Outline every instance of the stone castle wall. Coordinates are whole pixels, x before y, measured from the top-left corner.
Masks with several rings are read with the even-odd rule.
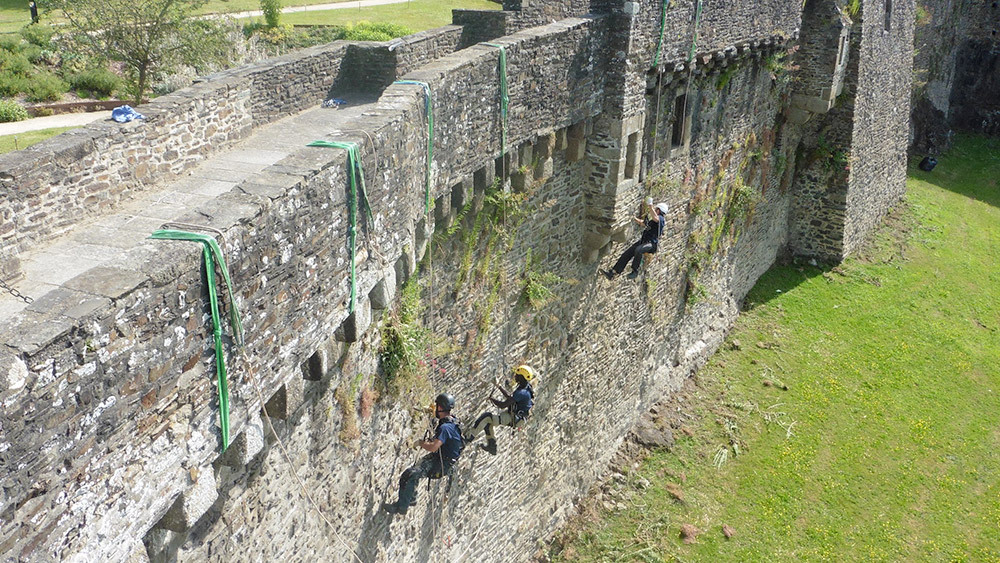
[[[247,338],[241,350],[225,327],[233,443],[222,455],[200,248],[191,243],[147,240],[113,263],[80,275],[0,325],[0,465],[9,469],[0,506],[0,552],[5,560],[250,560],[303,557],[339,561],[437,560],[490,561],[523,560],[564,521],[641,413],[698,369],[724,338],[752,284],[789,245],[796,190],[792,186],[799,131],[784,120],[790,87],[769,72],[768,57],[786,49],[798,26],[798,3],[776,1],[749,11],[720,1],[705,3],[705,38],[694,65],[687,65],[688,38],[672,33],[659,69],[647,74],[659,36],[660,5],[610,6],[605,14],[566,19],[496,39],[506,50],[510,100],[506,145],[502,148],[497,47],[481,45],[453,52],[470,37],[453,26],[393,45],[331,46],[301,54],[305,61],[335,53],[374,64],[368,88],[382,93],[375,108],[343,128],[360,145],[375,221],[359,229],[356,309],[350,312],[346,154],[338,149],[304,148],[207,205],[209,226],[221,229]],[[522,361],[539,370],[537,406],[529,424],[517,434],[501,428],[498,458],[468,448],[450,485],[435,481],[406,518],[392,519],[378,511],[382,501],[394,499],[397,475],[416,458],[409,444],[423,433],[426,418],[410,408],[443,389],[457,395],[457,414],[470,423],[485,405],[491,382]],[[432,331],[418,376],[398,397],[389,393],[379,358],[383,335],[407,279],[419,284],[423,326]],[[638,233],[626,226],[647,194],[672,206],[659,250],[635,282],[597,276]],[[422,88],[388,83],[394,59],[396,77],[426,81],[435,97],[432,211],[424,213],[426,125]],[[552,294],[543,304],[525,304],[524,293],[539,275]],[[879,212],[889,192],[873,189],[855,200]],[[666,25],[676,31],[692,23],[681,4]],[[312,100],[315,105],[344,71],[330,72]],[[869,181],[892,181],[895,171],[873,166]],[[288,105],[295,80],[273,85]],[[236,83],[230,95],[260,105]],[[427,47],[410,58],[399,55],[407,44]],[[193,90],[214,97],[211,80]],[[155,122],[130,125],[140,136]],[[303,499],[307,490],[321,513]]]
[[[892,2],[891,16],[885,16],[886,2],[870,0],[863,4],[857,93],[853,103],[854,116],[849,158],[850,170],[844,237],[845,254],[853,253],[882,218],[905,195],[906,151],[908,143],[909,97],[912,87],[912,50],[915,3]]]
[[[911,134],[911,151],[919,155],[940,153],[949,147],[955,130],[996,135],[1000,130],[1000,91],[997,77],[1000,73],[1000,5],[992,0],[958,0],[949,2],[937,1],[923,3],[917,22],[914,39],[915,54],[914,65],[916,85],[914,89]]]

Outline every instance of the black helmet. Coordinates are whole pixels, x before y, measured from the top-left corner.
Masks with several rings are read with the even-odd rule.
[[[438,395],[435,399],[435,405],[444,411],[450,412],[453,408],[455,403],[455,399],[451,394],[443,393]]]

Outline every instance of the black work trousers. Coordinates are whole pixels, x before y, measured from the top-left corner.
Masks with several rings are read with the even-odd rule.
[[[638,271],[639,266],[642,259],[643,254],[652,253],[656,251],[656,246],[651,242],[644,242],[639,240],[624,251],[612,269],[616,275],[621,274],[630,260],[632,261],[631,270],[634,272]]]
[[[442,457],[438,452],[426,454],[414,465],[403,472],[399,481],[399,490],[397,506],[401,513],[405,513],[408,508],[415,503],[417,492],[416,488],[419,480],[425,477],[432,479],[436,479],[448,474],[451,464],[446,462],[442,465]]]

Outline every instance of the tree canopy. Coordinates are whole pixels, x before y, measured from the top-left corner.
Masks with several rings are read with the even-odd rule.
[[[93,58],[117,61],[123,64],[128,92],[137,105],[149,89],[152,72],[167,71],[181,63],[194,65],[218,54],[220,37],[212,21],[190,17],[207,0],[49,0],[46,5],[50,11],[58,11],[65,19],[74,33],[67,38],[75,49]]]

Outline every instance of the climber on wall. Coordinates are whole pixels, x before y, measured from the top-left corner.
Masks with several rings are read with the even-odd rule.
[[[474,425],[464,436],[466,442],[473,442],[479,434],[485,430],[487,438],[487,444],[479,446],[484,450],[493,455],[497,454],[497,446],[493,428],[497,425],[503,425],[515,428],[520,427],[528,416],[533,405],[534,392],[531,383],[535,377],[535,370],[524,363],[514,368],[512,385],[516,388],[511,394],[497,386],[505,398],[501,401],[489,396],[490,401],[497,407],[504,410],[496,414],[485,412],[481,414]]]
[[[456,400],[449,394],[442,393],[435,398],[433,409],[438,421],[437,427],[433,438],[418,441],[415,445],[429,452],[414,465],[403,472],[400,478],[397,503],[383,503],[383,509],[390,514],[405,515],[408,509],[415,504],[417,483],[420,478],[436,479],[449,475],[452,467],[459,457],[464,447],[459,420],[450,414]]]
[[[645,221],[638,217],[633,219],[637,224],[646,226],[639,240],[624,251],[612,269],[599,271],[611,281],[623,272],[627,263],[632,260],[631,270],[627,277],[634,280],[638,273],[638,269],[644,255],[657,252],[659,238],[665,226],[665,217],[669,209],[667,203],[659,203],[654,208],[651,197],[646,200],[646,205],[648,209],[648,215],[653,218]]]

